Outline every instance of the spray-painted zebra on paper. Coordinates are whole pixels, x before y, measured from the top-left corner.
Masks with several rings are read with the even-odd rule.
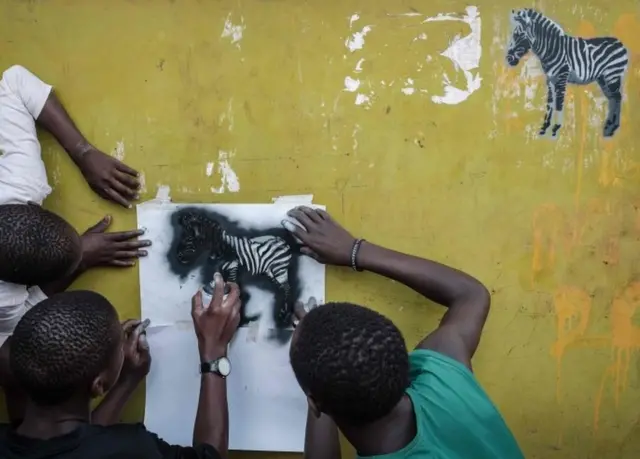
[[[629,64],[629,57],[627,49],[618,39],[612,37],[584,38],[570,36],[555,22],[533,9],[519,9],[511,11],[512,32],[506,58],[507,62],[510,66],[516,66],[524,55],[530,51],[537,56],[546,75],[548,93],[546,111],[540,134],[544,136],[552,123],[551,134],[555,138],[562,125],[564,103],[567,83],[582,85],[597,82],[608,100],[608,113],[603,129],[603,135],[610,138],[620,126],[623,80]]]
[[[202,267],[203,282],[210,282],[214,272],[220,272],[226,282],[237,282],[242,289],[244,283],[250,278],[252,283],[261,279],[267,283],[262,285],[275,293],[275,306],[273,312],[273,319],[276,327],[281,330],[292,325],[293,308],[299,292],[297,284],[297,258],[300,254],[294,241],[286,230],[274,230],[264,233],[243,231],[238,228],[228,230],[217,220],[225,220],[220,216],[202,209],[186,208],[175,213],[172,217],[176,235],[169,257],[175,272],[185,276],[194,269]],[[258,320],[261,314],[248,316],[243,306],[241,325]],[[283,340],[291,336],[282,335]]]

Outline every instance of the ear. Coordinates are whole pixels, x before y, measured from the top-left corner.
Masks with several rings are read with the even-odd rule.
[[[102,373],[97,376],[94,380],[91,385],[91,389],[90,394],[92,399],[100,397],[104,395],[108,392],[109,388],[106,383],[106,379]]]
[[[313,398],[309,395],[307,395],[307,399],[309,407],[310,412],[317,418],[320,418],[322,412],[319,406]]]
[[[518,11],[514,9],[512,9],[509,18],[510,22],[512,26],[515,26],[519,24],[519,18]]]

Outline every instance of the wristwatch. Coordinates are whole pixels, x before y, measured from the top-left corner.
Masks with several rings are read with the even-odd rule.
[[[225,357],[221,357],[215,360],[203,362],[200,365],[200,373],[203,374],[209,373],[213,373],[225,378],[230,374],[231,370],[231,365],[229,359]]]

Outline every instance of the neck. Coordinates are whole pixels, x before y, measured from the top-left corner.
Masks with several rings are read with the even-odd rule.
[[[550,25],[548,27],[544,28],[538,24],[535,28],[534,38],[531,41],[531,50],[542,60],[549,58],[557,58],[558,52],[555,46],[549,46],[550,37],[554,36],[553,40],[562,40],[564,35],[562,31]],[[545,36],[545,39],[541,39],[542,36]]]
[[[360,456],[372,456],[388,454],[396,452],[408,445],[416,437],[417,430],[413,405],[409,397],[405,395],[389,414],[369,424],[354,426],[336,419],[336,423],[344,435],[355,448]]]
[[[67,401],[62,404],[53,406],[41,406],[37,405],[31,401],[28,401],[25,412],[24,420],[17,429],[17,433],[24,436],[44,440],[63,435],[71,432],[83,424],[89,423],[91,419],[90,414],[90,400],[85,397],[77,397]]]

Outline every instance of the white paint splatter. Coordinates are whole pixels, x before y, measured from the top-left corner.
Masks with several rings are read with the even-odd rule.
[[[354,22],[358,20],[360,18],[359,14],[355,13],[350,17],[349,27],[351,28]]]
[[[355,102],[356,105],[369,104],[370,104],[370,99],[367,95],[361,94],[357,94]]]
[[[228,131],[232,131],[234,127],[234,123],[233,102],[233,98],[230,98],[228,103],[227,110],[219,115],[218,122],[219,126],[222,126],[226,120],[228,127]]]
[[[589,123],[591,127],[596,128],[600,128],[603,126],[606,116],[607,106],[608,108],[607,99],[601,93],[597,96],[591,91],[585,89],[584,92],[590,100],[589,115]]]
[[[360,127],[357,123],[354,127],[352,134],[353,142],[352,148],[354,152],[357,150],[358,144],[357,136],[359,131],[362,129]]]
[[[140,185],[139,191],[141,192],[139,193],[146,193],[147,191],[146,182],[146,178],[145,173],[141,171],[139,174],[138,180]]]
[[[123,161],[125,157],[125,148],[124,141],[122,140],[116,142],[116,146],[111,155],[115,158],[120,161]]]
[[[407,13],[397,13],[395,14],[387,13],[387,16],[392,17],[400,17],[404,16],[407,17],[422,16],[422,14],[415,12],[411,12]]]
[[[221,183],[219,187],[211,187],[210,191],[217,194],[224,193],[225,189],[231,192],[236,192],[240,191],[240,183],[236,173],[231,167],[229,163],[229,158],[234,156],[234,152],[227,152],[223,150],[219,150],[218,157],[218,172],[221,177]],[[212,171],[214,163],[210,163]],[[209,167],[209,164],[207,164],[207,171]]]
[[[345,45],[349,50],[351,52],[362,49],[364,45],[364,39],[367,34],[373,29],[368,25],[363,27],[363,28],[360,32],[356,32],[352,34],[352,36],[345,41]]]
[[[401,89],[401,92],[405,94],[405,95],[409,95],[414,94],[415,90],[414,86],[413,88],[414,80],[411,78],[407,78],[406,82],[405,83],[405,87]]]
[[[53,180],[53,184],[52,188],[55,188],[55,186],[59,185],[61,181],[61,175],[59,167],[56,164],[56,166],[53,170],[52,176]]]
[[[413,42],[420,40],[427,40],[427,34],[425,33],[420,33],[419,35],[415,37],[412,41]]]
[[[209,177],[212,175],[214,166],[214,162],[208,162],[206,166],[206,176]]]
[[[231,12],[225,20],[224,26],[222,31],[221,38],[225,38],[229,37],[231,39],[231,43],[236,45],[240,50],[240,42],[243,37],[243,33],[246,28],[244,24],[244,19],[241,15],[240,24],[233,24],[231,20]]]
[[[356,92],[360,85],[360,80],[354,79],[348,76],[346,76],[344,81],[345,89],[343,90],[350,92]]]
[[[361,73],[362,71],[362,65],[366,59],[362,58],[357,62],[355,69],[354,70],[355,73]]]
[[[461,17],[454,14],[439,14],[434,17],[427,18],[424,22],[445,21],[459,21],[467,23],[471,30],[470,34],[461,38],[457,36],[450,45],[441,55],[447,57],[454,63],[456,70],[462,70],[466,81],[466,89],[454,87],[446,75],[443,76],[445,94],[441,96],[432,96],[432,101],[441,104],[458,104],[467,99],[471,94],[479,89],[482,80],[478,72],[471,72],[479,67],[482,52],[481,41],[481,21],[477,6],[467,6],[466,14]]]

